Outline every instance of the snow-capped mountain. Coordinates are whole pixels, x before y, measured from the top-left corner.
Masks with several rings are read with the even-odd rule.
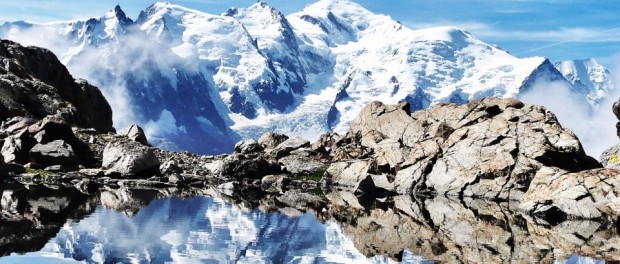
[[[48,48],[57,54],[74,75],[89,80],[101,88],[113,107],[117,130],[136,122],[144,127],[149,137],[169,146],[201,153],[231,152],[233,142],[241,138],[257,137],[267,130],[315,139],[322,133],[330,131],[346,131],[348,124],[364,105],[374,100],[390,103],[409,101],[414,111],[439,102],[462,102],[487,96],[518,97],[536,83],[552,81],[568,82],[548,60],[542,57],[518,58],[492,45],[486,44],[469,33],[453,27],[412,30],[387,16],[373,13],[349,0],[320,0],[299,12],[286,16],[262,1],[246,8],[233,8],[220,15],[214,15],[168,3],[155,3],[141,12],[134,23],[118,6],[100,18],[43,24],[23,22],[6,23],[0,27],[0,37]]]
[[[593,105],[599,104],[609,93],[613,89],[614,85],[611,74],[605,67],[593,59],[586,59],[582,60],[574,60],[557,62],[553,64],[563,75],[566,79],[572,83],[574,87],[587,97],[588,101]]]

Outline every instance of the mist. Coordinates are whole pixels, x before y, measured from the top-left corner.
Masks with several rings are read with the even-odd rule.
[[[527,92],[520,96],[521,101],[531,104],[542,105],[555,114],[562,126],[571,130],[579,139],[588,155],[598,159],[603,151],[616,144],[620,143],[620,140],[616,134],[616,122],[618,122],[612,111],[612,105],[620,96],[620,92],[618,88],[620,81],[617,76],[620,76],[620,64],[616,63],[612,72],[614,84],[614,88],[610,90],[606,98],[597,106],[593,106],[589,105],[584,96],[573,91],[573,89],[569,82],[562,81],[537,83]]]

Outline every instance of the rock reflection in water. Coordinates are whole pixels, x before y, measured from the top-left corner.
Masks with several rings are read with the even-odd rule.
[[[341,262],[354,263],[373,262],[378,263],[393,262],[387,258],[380,256],[369,259],[358,251],[353,244],[342,232],[342,228],[334,222],[320,223],[313,214],[307,213],[297,217],[291,217],[281,213],[266,213],[237,206],[226,202],[219,198],[203,197],[183,198],[170,198],[151,201],[149,205],[134,213],[125,203],[135,193],[131,192],[122,193],[119,189],[115,194],[105,192],[101,194],[103,205],[116,206],[123,211],[100,207],[91,215],[78,222],[70,222],[63,226],[59,233],[47,243],[40,253],[50,256],[101,263],[162,263],[166,262],[183,263],[229,263],[233,262],[256,263],[326,263]],[[407,256],[412,260],[416,260],[416,256]],[[114,201],[109,196],[119,198]]]
[[[419,198],[400,196],[381,198],[357,196],[350,192],[334,191],[324,195],[291,191],[280,194],[252,193],[231,197],[212,189],[194,190],[161,189],[155,190],[105,189],[94,197],[74,192],[49,189],[31,190],[17,188],[2,191],[2,221],[0,247],[3,256],[13,252],[39,251],[21,256],[0,257],[0,263],[18,263],[31,256],[101,263],[165,263],[228,263],[232,262],[305,263],[381,263],[401,261],[408,263],[427,263],[423,259],[447,263],[550,263],[567,261],[571,263],[593,262],[597,259],[620,260],[620,244],[615,225],[608,222],[569,220],[550,223],[518,213],[509,203],[498,203],[475,199]],[[192,198],[173,198],[180,195]]]

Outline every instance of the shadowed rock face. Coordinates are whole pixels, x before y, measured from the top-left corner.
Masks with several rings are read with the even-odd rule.
[[[82,127],[93,128],[100,132],[110,132],[114,131],[112,124],[112,111],[110,106],[98,89],[82,80],[75,81],[63,64],[58,60],[54,54],[45,49],[34,47],[24,47],[14,42],[6,40],[0,40],[0,120],[19,116],[28,116],[40,119],[48,115],[55,115],[62,118],[69,123]]]
[[[0,256],[4,256],[14,252],[27,252],[37,250],[43,247],[48,240],[55,235],[66,222],[68,218],[79,219],[93,212],[95,208],[93,204],[97,204],[97,199],[90,198],[73,188],[67,189],[52,189],[40,186],[31,186],[29,190],[21,186],[11,186],[4,184],[0,189],[1,200],[0,205]]]

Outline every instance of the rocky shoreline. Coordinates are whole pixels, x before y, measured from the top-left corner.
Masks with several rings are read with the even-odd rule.
[[[150,146],[141,128],[133,125],[125,134],[101,133],[93,129],[72,127],[63,120],[48,116],[39,121],[16,117],[2,126],[0,133],[6,135],[1,153],[5,162],[1,167],[20,183],[57,183],[75,187],[87,194],[102,187],[143,187],[156,188],[189,186],[206,188],[211,186],[229,194],[256,187],[267,193],[283,194],[290,190],[326,193],[332,190],[343,190],[362,195],[383,196],[405,195],[434,197],[443,196],[455,199],[476,198],[517,203],[517,208],[539,218],[555,222],[565,219],[611,219],[619,216],[620,204],[615,191],[620,184],[618,170],[602,168],[595,159],[588,157],[573,133],[561,127],[552,113],[539,106],[527,105],[513,99],[488,98],[459,106],[453,104],[439,105],[413,113],[408,113],[409,105],[385,105],[377,101],[366,107],[352,123],[347,135],[325,134],[314,144],[301,138],[266,132],[259,140],[244,140],[237,143],[233,155],[205,156],[165,151]]]

